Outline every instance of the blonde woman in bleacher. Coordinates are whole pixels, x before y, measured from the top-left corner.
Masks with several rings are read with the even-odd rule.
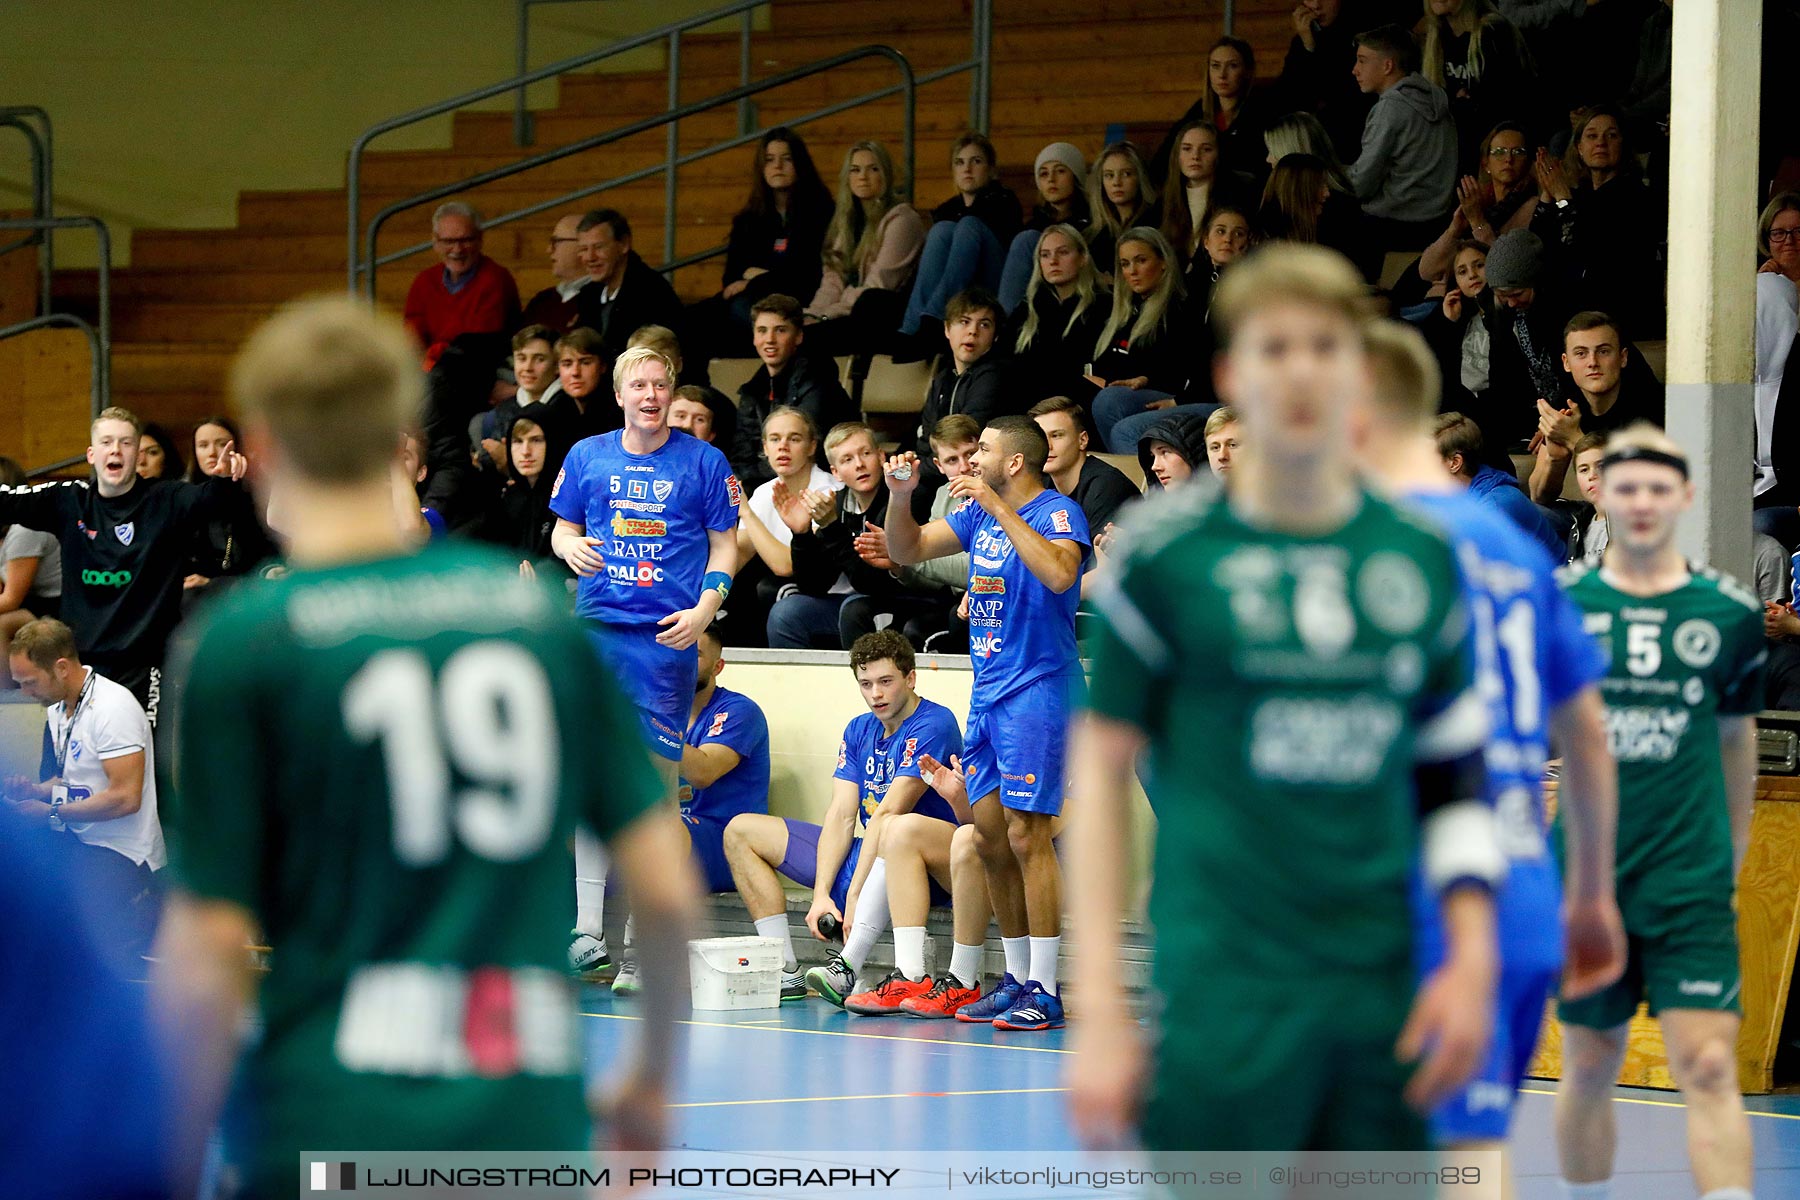
[[[845,156],[838,181],[836,209],[825,237],[820,286],[804,309],[810,352],[828,356],[877,352],[886,347],[905,307],[907,291],[917,269],[926,236],[926,221],[903,197],[890,154],[880,141],[864,140],[851,145]]]
[[[1093,416],[1102,441],[1111,453],[1133,453],[1144,428],[1166,412],[1178,408],[1211,411],[1211,373],[1212,339],[1204,321],[1197,318],[1187,300],[1179,259],[1161,233],[1152,227],[1137,227],[1126,231],[1119,241],[1116,284],[1110,314],[1096,342],[1088,380],[1099,390],[1093,401]]]
[[[1089,174],[1087,184],[1092,223],[1087,232],[1091,256],[1103,278],[1111,282],[1121,235],[1126,231],[1139,226],[1155,227],[1159,222],[1155,206],[1157,192],[1140,152],[1132,142],[1112,143],[1104,148]]]
[[[1070,396],[1089,406],[1096,387],[1085,378],[1094,356],[1094,346],[1110,312],[1111,298],[1100,280],[1082,234],[1071,224],[1053,224],[1037,236],[1035,266],[1020,304],[1009,316],[999,342],[1015,354],[1010,381],[1020,402],[1028,406],[1053,396]]]

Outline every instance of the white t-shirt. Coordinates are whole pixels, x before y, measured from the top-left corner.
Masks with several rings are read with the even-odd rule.
[[[773,499],[773,489],[777,480],[769,480],[760,485],[753,491],[750,501],[751,510],[765,526],[773,537],[784,546],[791,546],[793,533],[777,512]],[[808,491],[827,490],[835,492],[842,489],[843,484],[829,473],[815,464],[806,485]],[[828,592],[833,595],[848,594],[852,589],[847,576],[841,575]]]
[[[148,721],[142,708],[128,689],[88,669],[88,693],[85,702],[77,701],[73,730],[66,729],[65,704],[59,703],[48,708],[48,730],[53,749],[68,744],[62,758],[61,784],[69,801],[78,801],[103,791],[109,786],[104,761],[141,751],[145,757],[142,802],[134,814],[109,820],[69,823],[69,831],[86,844],[106,847],[156,871],[166,864],[166,853],[157,809],[154,754]]]

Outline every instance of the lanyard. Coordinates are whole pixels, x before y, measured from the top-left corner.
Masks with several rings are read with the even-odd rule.
[[[74,709],[67,719],[60,739],[58,739],[54,747],[57,767],[57,777],[66,779],[65,770],[68,753],[72,742],[75,725],[87,701],[97,674],[91,666],[89,668]]]

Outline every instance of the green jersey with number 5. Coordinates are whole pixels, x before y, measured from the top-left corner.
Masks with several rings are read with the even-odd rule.
[[[1731,890],[1732,851],[1717,718],[1754,714],[1761,708],[1766,651],[1760,602],[1736,581],[1708,568],[1696,568],[1687,585],[1653,597],[1630,596],[1608,583],[1605,570],[1574,565],[1562,573],[1563,586],[1584,612],[1584,626],[1611,656],[1607,674],[1601,681],[1611,750],[1618,762],[1619,813],[1617,874],[1624,884],[1654,871],[1658,905],[1676,904],[1680,897],[1663,894],[1676,885],[1714,896]],[[1683,867],[1686,885],[1657,868]]]
[[[452,547],[243,583],[206,610],[187,642],[169,782],[179,799],[170,841],[179,886],[202,901],[226,901],[252,912],[274,954],[260,994],[264,1031],[248,1066],[258,1177],[291,1191],[301,1149],[580,1149],[587,1136],[576,1003],[563,969],[572,872],[570,837],[579,822],[608,837],[649,808],[659,790],[637,735],[636,718],[598,662],[586,635],[549,590],[519,578],[516,562],[472,548]]]

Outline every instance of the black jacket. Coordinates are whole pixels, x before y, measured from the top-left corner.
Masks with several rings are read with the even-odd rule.
[[[635,251],[629,252],[625,274],[618,295],[609,303],[604,302],[604,285],[597,279],[577,292],[577,325],[595,330],[600,336],[609,361],[618,357],[627,347],[631,335],[646,325],[663,325],[681,336],[684,309],[672,285],[660,272],[650,267]]]
[[[1380,23],[1371,19],[1368,4],[1346,0],[1336,21],[1329,27],[1314,27],[1314,49],[1308,52],[1298,34],[1291,39],[1279,80],[1283,111],[1306,112],[1320,118],[1342,162],[1351,162],[1359,156],[1364,123],[1376,97],[1361,94],[1352,72],[1356,55],[1353,38]],[[1408,24],[1417,20],[1417,8]]]
[[[834,213],[834,204],[826,192],[812,197],[796,197],[789,213],[740,211],[732,220],[722,281],[726,286],[740,279],[748,268],[762,268],[765,273],[750,281],[743,294],[753,302],[771,294],[787,294],[805,303],[817,292],[822,274],[822,243]]]
[[[870,522],[885,528],[890,496],[884,481],[878,488],[867,510],[861,514],[844,511],[843,502],[849,494],[846,488],[835,493],[839,516],[826,526],[795,534],[791,544],[794,583],[802,593],[814,596],[826,596],[840,575],[847,576],[854,592],[865,596],[880,597],[918,593],[897,580],[886,570],[872,566],[860,557],[854,546],[854,539]]]
[[[1110,307],[1110,295],[1100,290],[1081,317],[1070,324],[1079,297],[1058,299],[1054,289],[1041,283],[1030,307],[1022,304],[1007,319],[998,347],[1015,356],[1009,381],[1024,409],[1048,397],[1062,395],[1089,404],[1096,390],[1085,376]],[[1037,311],[1038,323],[1031,345],[1022,351],[1016,347],[1029,310]]]
[[[248,490],[240,485],[232,501],[198,520],[190,551],[189,570],[216,582],[248,574],[278,553],[277,548],[263,524]]]
[[[994,350],[959,375],[949,361],[941,365],[934,376],[921,414],[916,449],[921,461],[928,464],[932,460],[929,432],[944,417],[959,413],[968,415],[982,428],[994,417],[1022,412],[1017,391],[1010,386],[1012,362],[1003,354],[997,342]]]
[[[61,619],[72,627],[83,659],[96,666],[157,666],[163,662],[169,637],[180,618],[192,539],[198,522],[239,511],[249,502],[241,485],[228,479],[208,478],[199,483],[139,479],[121,496],[106,498],[87,480],[57,482],[15,489],[0,487],[0,525],[18,525],[57,536],[64,562]]]
[[[1148,491],[1162,490],[1162,486],[1152,472],[1152,443],[1161,442],[1176,450],[1197,474],[1210,471],[1204,433],[1207,417],[1196,413],[1172,413],[1151,424],[1140,437],[1138,444],[1138,458],[1144,472]]]
[[[1112,521],[1123,506],[1140,498],[1141,492],[1125,473],[1090,452],[1084,461],[1075,486],[1069,495],[1082,509],[1092,535],[1097,535]]]
[[[1087,197],[1084,191],[1078,188],[1070,197],[1070,213],[1067,217],[1058,216],[1054,210],[1041,202],[1034,205],[1024,222],[1023,230],[1040,233],[1055,224],[1067,224],[1084,233],[1091,223],[1092,217]]]
[[[960,194],[954,195],[934,209],[931,214],[933,222],[950,222],[971,218],[982,220],[994,234],[1004,250],[1022,227],[1022,210],[1016,194],[997,179],[977,191],[973,204],[965,205]]]
[[[1267,110],[1263,96],[1255,91],[1244,98],[1230,127],[1219,134],[1219,174],[1224,175],[1236,174],[1248,177],[1258,193],[1269,172],[1264,134],[1270,120],[1282,112],[1278,106],[1272,115]],[[1177,120],[1171,123],[1146,167],[1160,192],[1168,176],[1175,130],[1191,121],[1203,118],[1204,96],[1200,96]]]
[[[736,410],[736,429],[729,456],[733,468],[746,490],[774,477],[761,453],[762,425],[775,406],[791,406],[809,414],[818,429],[821,447],[825,436],[835,424],[859,419],[857,410],[838,380],[835,361],[818,359],[797,353],[780,376],[772,380],[765,364],[739,389]],[[822,452],[817,463],[825,466]]]
[[[1484,403],[1485,390],[1478,395],[1464,386],[1461,378],[1464,342],[1471,323],[1487,319],[1479,303],[1465,300],[1458,320],[1454,322],[1444,315],[1441,301],[1418,326],[1437,359],[1442,383],[1439,412],[1461,412],[1480,420],[1473,411]]]
[[[1515,445],[1528,441],[1538,426],[1539,415],[1535,404],[1543,391],[1534,380],[1519,343],[1512,311],[1491,301],[1491,290],[1483,292],[1483,313],[1490,332],[1489,388],[1468,415],[1482,428],[1485,459],[1497,466]],[[1556,379],[1551,395],[1560,398],[1569,383],[1559,364],[1564,325],[1575,310],[1552,289],[1540,286],[1524,319],[1534,345],[1541,354],[1549,354]]]
[[[1178,403],[1211,401],[1212,336],[1206,322],[1198,318],[1190,300],[1173,299],[1165,312],[1163,323],[1155,339],[1133,346],[1129,334],[1143,300],[1133,297],[1132,318],[1117,332],[1111,345],[1094,359],[1094,374],[1109,382],[1142,376],[1147,378],[1146,389],[1170,393]]]
[[[1619,176],[1596,189],[1583,182],[1564,208],[1539,203],[1530,226],[1548,246],[1561,246],[1561,255],[1575,287],[1575,302],[1582,308],[1603,311],[1623,322],[1623,336],[1633,339],[1660,337],[1665,327],[1664,259],[1667,236],[1667,209],[1653,190],[1637,179]]]
[[[509,352],[509,337],[503,333],[461,334],[446,347],[427,376],[422,423],[428,474],[421,501],[453,528],[473,518],[480,508],[478,474],[471,461],[470,425],[473,418],[488,411],[498,370]]]
[[[540,566],[566,576],[568,572],[551,550],[551,535],[557,520],[549,508],[550,494],[563,462],[573,445],[567,420],[550,405],[539,403],[520,408],[500,433],[506,449],[507,471],[489,496],[483,511],[468,530],[477,538],[512,549]],[[513,428],[522,420],[530,420],[543,429],[545,436],[545,459],[536,483],[528,483],[515,469],[513,455]]]

